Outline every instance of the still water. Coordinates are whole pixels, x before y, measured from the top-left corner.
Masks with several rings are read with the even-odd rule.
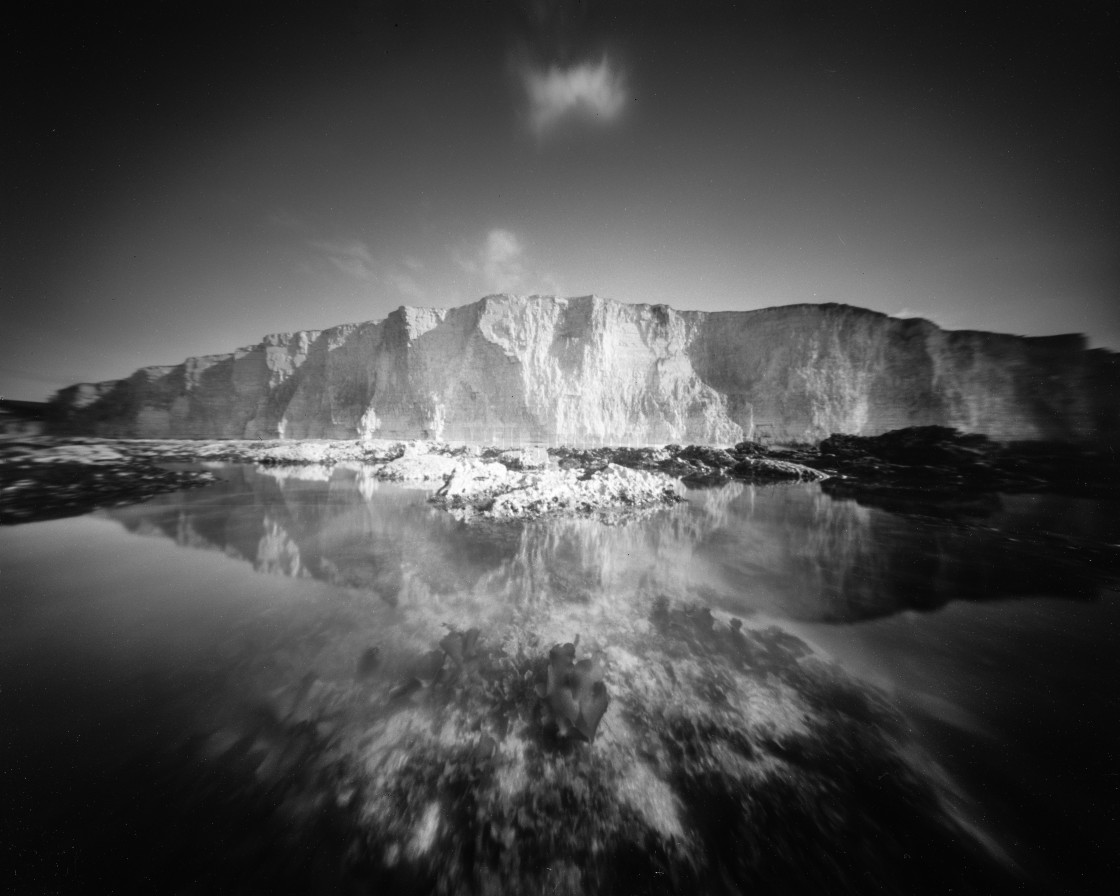
[[[299,682],[352,680],[374,650],[387,675],[448,630],[480,629],[484,638],[532,617],[544,645],[616,626],[652,596],[783,628],[888,695],[955,794],[967,825],[1036,892],[1092,892],[1118,869],[1120,789],[1120,597],[1078,543],[1120,544],[1120,514],[1115,503],[1053,496],[999,496],[966,520],[896,514],[826,497],[815,484],[692,490],[684,504],[615,526],[583,518],[498,526],[465,525],[426,503],[427,493],[379,483],[360,468],[216,466],[217,484],[87,516],[0,529],[0,700],[5,888],[17,892],[109,892],[143,884],[154,892],[268,891],[275,880],[224,879],[207,854],[246,852],[245,863],[268,863],[290,846],[278,840],[241,847],[244,831],[265,827],[276,806],[267,793],[224,798],[222,822],[197,802],[190,765],[169,767],[154,758],[185,750],[229,714],[233,700],[286,694]]]

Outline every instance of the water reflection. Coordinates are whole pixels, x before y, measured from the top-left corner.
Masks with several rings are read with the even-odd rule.
[[[462,869],[522,857],[518,892],[578,892],[579,874],[640,854],[642,892],[713,892],[862,892],[869,872],[882,892],[994,891],[959,861],[981,862],[968,843],[1043,883],[1106,867],[1114,824],[1093,800],[1109,768],[1116,703],[1097,683],[1115,681],[1115,652],[1107,635],[1120,607],[1084,601],[1100,588],[1078,556],[1055,548],[1081,536],[1117,540],[1106,504],[1037,497],[1003,498],[967,526],[833,501],[815,486],[731,487],[690,493],[688,502],[616,526],[578,518],[499,526],[465,525],[427,504],[425,491],[380,484],[361,468],[224,468],[220,484],[97,515],[3,530],[5,602],[0,603],[0,708],[12,762],[0,771],[15,834],[0,837],[0,865],[81,880],[91,892],[159,873],[213,892],[347,891],[363,891],[484,892]],[[548,754],[536,713],[551,646],[578,638],[580,658],[600,660],[612,700],[592,750]],[[867,692],[783,629],[792,629],[884,688]],[[447,887],[394,876],[410,854],[423,873],[457,875]],[[606,831],[627,849],[594,859],[584,840],[602,845]],[[83,869],[57,871],[58,858],[72,848],[85,856]],[[441,681],[427,660],[442,650],[456,674]],[[977,603],[982,598],[1025,597],[1046,590],[1049,599]],[[443,647],[458,632],[481,649]],[[1039,844],[1050,844],[1040,868],[1026,866]],[[1066,764],[1069,731],[1078,743],[1076,767]],[[488,825],[475,827],[476,806],[487,806]],[[935,615],[901,612],[949,603]],[[39,843],[62,844],[32,861]],[[480,843],[476,859],[455,844]],[[568,883],[539,876],[557,867]]]
[[[468,525],[427,504],[425,491],[381,484],[363,468],[263,468],[221,467],[222,482],[210,489],[160,496],[146,503],[105,512],[134,533],[169,537],[182,546],[219,550],[265,573],[310,578],[375,594],[390,605],[467,591],[496,598],[506,607],[541,598],[586,602],[606,592],[619,599],[656,593],[741,614],[761,613],[792,620],[846,622],[886,616],[908,609],[931,610],[954,600],[981,600],[1041,595],[1091,600],[1099,593],[1101,568],[1085,562],[1077,538],[1116,539],[1114,516],[1103,502],[1050,496],[1005,496],[993,500],[987,519],[964,522],[896,514],[829,497],[813,484],[761,487],[738,484],[690,493],[688,503],[613,527],[581,518],[486,526]]]
[[[966,522],[892,513],[847,501],[832,499],[813,486],[787,487],[748,487],[727,505],[720,524],[697,548],[701,563],[720,570],[724,594],[738,586],[752,592],[751,600],[783,615],[807,621],[849,622],[889,615],[905,610],[932,610],[954,600],[986,600],[1043,595],[1090,600],[1098,594],[1105,569],[1086,561],[1086,553],[1115,535],[1115,515],[1106,503],[1058,496],[1024,495],[994,497],[987,518]],[[1093,559],[1115,560],[1108,556],[1091,555]]]
[[[427,504],[425,492],[381,484],[366,469],[310,467],[256,469],[230,465],[217,468],[222,481],[207,490],[164,495],[146,503],[105,512],[136,534],[167,537],[186,547],[216,550],[247,562],[261,573],[313,578],[336,586],[370,591],[395,604],[408,579],[418,579],[435,591],[446,592],[465,588],[502,563],[506,538],[467,527]]]

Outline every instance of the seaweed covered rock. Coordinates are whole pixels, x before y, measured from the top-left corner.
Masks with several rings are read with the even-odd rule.
[[[850,459],[868,456],[904,466],[937,465],[949,465],[971,462],[994,453],[999,447],[983,434],[963,433],[954,428],[942,426],[923,426],[895,430],[876,436],[864,436],[833,434],[821,442],[819,448],[822,456]]]
[[[735,478],[758,483],[785,481],[797,481],[812,482],[821,481],[829,478],[828,474],[808,466],[788,461],[759,457],[748,457],[737,462],[730,471]]]
[[[744,440],[736,444],[732,452],[735,456],[742,457],[764,457],[769,454],[769,450],[766,445],[760,442],[748,440]]]
[[[207,485],[214,482],[214,476],[208,471],[166,469],[117,445],[94,439],[59,440],[46,437],[25,437],[0,440],[0,526],[65,517],[88,513],[96,509],[138,502],[157,494]]]
[[[982,434],[964,433],[948,427],[928,426],[896,430],[874,437],[834,434],[821,443],[819,458],[807,462],[835,474],[822,486],[827,493],[836,498],[853,498],[864,504],[894,511],[946,517],[976,516],[978,496],[1000,492],[1035,492],[1052,491],[1100,496],[1120,492],[1120,464],[1114,456],[1096,448],[1066,443],[995,443]]]
[[[786,459],[768,456],[768,449],[759,443],[744,441],[730,449],[699,445],[669,445],[662,448],[608,448],[580,451],[552,449],[562,468],[582,468],[590,472],[600,471],[612,464],[643,470],[656,471],[678,479],[685,484],[694,487],[711,487],[725,484],[733,479],[761,483],[784,481],[818,481],[828,478],[828,474],[812,467]]]
[[[721,448],[701,445],[692,445],[680,450],[675,456],[679,459],[690,461],[697,461],[710,468],[721,469],[729,468],[735,465],[736,459],[726,450]]]

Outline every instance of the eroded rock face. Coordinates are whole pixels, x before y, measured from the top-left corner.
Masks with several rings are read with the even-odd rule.
[[[942,425],[1008,440],[1058,439],[1102,441],[1120,434],[1120,413],[1111,397],[1120,383],[1118,354],[1086,348],[1083,336],[1035,338],[967,331],[946,331],[925,320],[900,319],[844,305],[798,305],[743,312],[680,312],[666,306],[630,305],[594,296],[570,298],[497,296],[455,309],[399,309],[384,320],[273,336],[229,354],[192,358],[177,366],[144,368],[123,381],[71,386],[52,400],[54,431],[129,438],[430,438],[504,444],[531,442],[574,444],[734,444],[744,439],[815,440],[836,432],[872,435],[908,426]]]

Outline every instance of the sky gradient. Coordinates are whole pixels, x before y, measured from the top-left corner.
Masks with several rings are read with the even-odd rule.
[[[933,320],[945,327],[1041,335],[1084,331],[1093,345],[1120,350],[1120,134],[1117,12],[1107,3],[647,3],[212,3],[86,4],[21,2],[6,35],[0,271],[5,352],[0,357],[0,397],[38,401],[70,383],[125,377],[138,367],[231,350],[271,333],[382,318],[400,305],[456,306],[493,292],[587,294],[701,310],[743,310],[790,303],[834,301]]]

